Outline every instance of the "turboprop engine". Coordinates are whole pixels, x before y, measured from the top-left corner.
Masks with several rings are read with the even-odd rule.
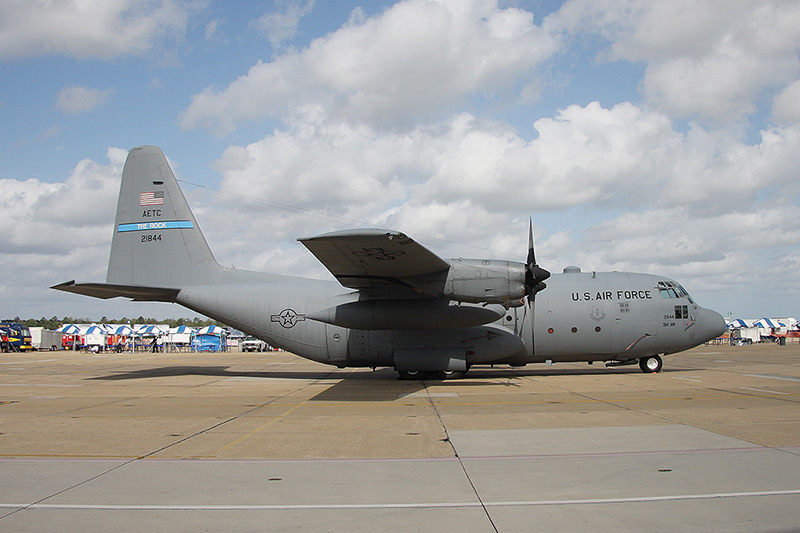
[[[523,263],[511,261],[454,259],[449,262],[449,268],[443,271],[404,280],[417,291],[428,296],[448,298],[460,302],[487,304],[500,304],[507,308],[521,306],[525,296],[533,298],[536,293],[546,288],[545,280],[551,275],[548,271],[538,266],[535,259],[532,222],[529,226],[529,245],[527,262]]]
[[[520,262],[489,260],[476,260],[456,259],[450,261],[450,268],[445,271],[411,279],[404,280],[420,293],[434,297],[447,298],[458,302],[498,304],[508,307],[520,306],[526,292],[526,265]]]

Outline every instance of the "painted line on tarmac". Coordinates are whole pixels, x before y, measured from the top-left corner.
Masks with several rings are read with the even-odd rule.
[[[397,398],[427,398],[431,397],[435,398],[440,397],[459,397],[459,394],[456,392],[430,392],[422,391],[420,392],[399,394]]]
[[[599,399],[592,398],[576,400],[546,400],[524,401],[465,401],[436,403],[438,407],[472,406],[530,405],[557,405],[598,404],[641,402],[664,402],[694,400],[740,400],[759,396],[739,393],[733,393],[729,395],[701,396],[703,395],[669,397],[643,398]],[[343,400],[336,402],[330,400],[322,401],[317,401],[313,399],[297,404],[271,404],[283,407],[306,407],[317,408],[330,407],[334,408],[351,407],[381,407],[394,408],[405,405],[389,400],[383,402],[361,402],[350,400]],[[408,395],[398,399],[412,400],[417,399],[428,399],[429,397],[426,393],[424,396],[412,396]],[[416,407],[424,407],[430,405],[426,402],[407,404]],[[430,397],[435,398],[446,398],[451,396],[438,396],[434,393]]]
[[[0,386],[9,387],[13,386],[36,387],[81,387],[85,385],[81,384],[44,384],[22,383],[0,383]]]
[[[772,394],[787,395],[790,393],[775,391],[762,389],[746,387],[739,387],[742,389],[759,392],[767,393]]]
[[[58,361],[58,359],[48,359],[44,360],[30,360],[20,361],[4,362],[0,362],[0,365],[8,365],[19,364],[34,363],[51,362]]]
[[[3,454],[0,458],[0,462],[23,461],[55,461],[63,459],[92,462],[136,459],[149,462],[178,463],[184,464],[190,461],[201,463],[243,463],[260,464],[271,463],[275,464],[370,463],[393,463],[412,462],[417,463],[459,461],[457,457],[449,456],[423,458],[409,457],[359,458],[316,458],[294,459],[221,459],[213,456],[203,457],[186,457],[174,458],[113,455],[38,454]],[[746,447],[670,450],[656,450],[584,453],[508,455],[486,456],[461,456],[464,461],[561,459],[577,458],[643,456],[687,454],[743,452],[779,450],[800,454],[800,446],[782,446],[778,447],[748,446]]]
[[[752,377],[756,377],[769,379],[773,379],[800,382],[800,377],[790,376],[773,375],[755,374],[744,374],[747,376]]]
[[[509,455],[483,456],[470,456],[462,455],[461,458],[465,461],[512,460],[564,459],[581,458],[617,457],[634,456],[652,456],[686,454],[721,453],[763,451],[770,450],[771,448],[760,446],[748,446],[744,447],[724,448],[690,449],[624,451],[616,452],[591,452],[581,453],[547,454]]]
[[[622,503],[641,503],[671,501],[717,499],[724,498],[742,498],[774,496],[800,495],[800,489],[781,490],[671,495],[609,498],[549,500],[508,501],[486,502],[434,502],[323,504],[247,505],[230,504],[214,505],[192,505],[102,504],[54,504],[36,503],[32,504],[0,503],[0,508],[13,509],[43,510],[154,511],[220,511],[333,510],[384,509],[433,508],[513,507],[617,504]]]

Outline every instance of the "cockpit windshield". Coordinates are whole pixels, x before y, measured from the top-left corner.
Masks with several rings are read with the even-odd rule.
[[[675,282],[666,280],[668,281],[658,281],[657,287],[662,297],[666,299],[670,299],[687,297],[693,303],[687,291],[682,286]]]

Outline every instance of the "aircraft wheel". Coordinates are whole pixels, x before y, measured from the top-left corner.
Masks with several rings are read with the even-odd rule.
[[[401,380],[413,380],[422,379],[423,375],[423,371],[398,371]]]
[[[435,378],[439,380],[448,380],[459,379],[464,378],[468,371],[439,371],[434,373]]]
[[[646,373],[657,373],[662,370],[663,362],[660,356],[654,355],[655,356],[644,357],[639,359],[639,365],[641,370]]]

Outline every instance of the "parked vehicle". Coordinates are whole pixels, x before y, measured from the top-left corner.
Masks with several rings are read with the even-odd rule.
[[[62,342],[62,332],[51,330],[41,327],[31,327],[29,328],[31,335],[33,350],[59,350],[63,349]]]
[[[241,344],[241,350],[247,352],[262,352],[268,350],[267,343],[260,339],[253,337],[247,337]]]
[[[31,351],[33,348],[31,340],[31,334],[29,328],[20,324],[11,322],[2,322],[0,325],[0,333],[2,337],[0,348],[3,351],[11,351],[15,352],[26,351]]]

